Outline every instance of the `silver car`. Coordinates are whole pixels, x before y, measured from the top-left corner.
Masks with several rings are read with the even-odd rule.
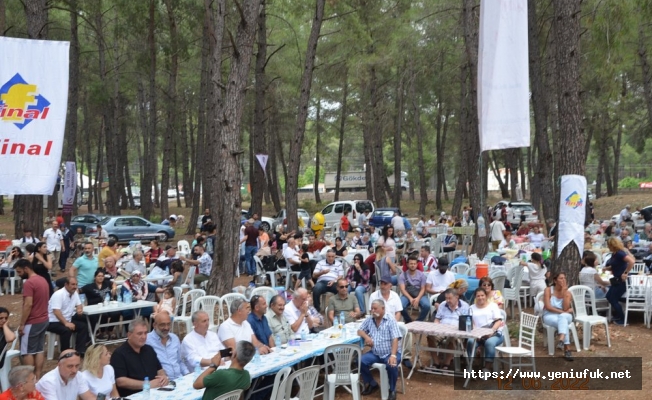
[[[275,230],[277,226],[281,225],[285,227],[287,220],[286,209],[281,209],[278,214],[273,217],[273,221],[272,228]],[[298,213],[300,218],[304,221],[304,227],[310,227],[310,214],[304,209],[298,209]]]

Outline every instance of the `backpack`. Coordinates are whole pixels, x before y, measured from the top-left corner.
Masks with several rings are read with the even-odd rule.
[[[267,257],[263,257],[261,261],[263,266],[263,269],[268,272],[272,272],[277,270],[276,260],[276,256],[265,256]]]

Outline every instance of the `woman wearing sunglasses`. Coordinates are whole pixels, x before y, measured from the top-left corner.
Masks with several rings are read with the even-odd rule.
[[[119,395],[115,382],[115,375],[113,367],[110,364],[111,354],[105,346],[101,344],[96,344],[87,349],[85,356],[82,375],[87,382],[90,390],[95,396],[102,394],[107,398],[117,398]]]
[[[364,295],[369,289],[370,272],[367,265],[364,262],[362,255],[358,253],[353,257],[353,266],[348,270],[346,278],[349,284],[348,293],[354,292],[360,308],[360,310],[366,310]]]

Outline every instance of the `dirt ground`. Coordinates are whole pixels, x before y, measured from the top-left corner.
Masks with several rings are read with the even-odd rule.
[[[593,327],[592,344],[589,351],[573,352],[575,357],[642,357],[643,391],[612,390],[608,391],[576,391],[571,395],[575,398],[605,398],[634,399],[649,398],[648,392],[652,389],[652,380],[646,378],[652,377],[652,346],[650,346],[651,331],[644,326],[642,314],[631,314],[631,325],[625,327],[609,324],[612,348],[607,346],[603,327]],[[406,394],[399,393],[398,398],[421,400],[437,398],[450,398],[458,393],[453,384],[453,378],[429,375],[417,372],[406,382]],[[607,219],[621,210],[625,204],[630,204],[634,207],[652,204],[652,197],[646,192],[640,193],[636,192],[615,197],[594,200],[596,216],[601,219]],[[463,394],[465,399],[485,398],[537,398],[566,399],[570,396],[563,391],[513,391],[508,394],[504,391],[492,390],[473,391],[465,390]],[[8,308],[11,313],[9,324],[15,330],[19,323],[19,314],[22,301],[21,294],[9,295],[4,290],[5,295],[0,298],[0,305]],[[0,233],[9,233],[13,231],[12,214],[0,216]],[[547,350],[543,346],[544,333],[537,332],[537,342],[536,351],[537,357],[548,357]],[[518,323],[510,320],[510,334],[513,343],[518,343]],[[190,209],[171,207],[171,212],[190,216]],[[249,282],[245,276],[235,279],[234,286],[245,285]],[[346,392],[338,389],[336,399],[346,399],[352,397]],[[418,204],[405,202],[406,210],[418,209]],[[560,365],[567,364],[558,350],[555,355]],[[54,361],[48,361],[46,365],[45,372],[57,366]],[[364,397],[371,399],[381,399],[378,391],[371,396]],[[581,342],[582,334],[581,326],[578,330]],[[317,204],[309,208],[321,209]],[[425,355],[423,359],[429,361],[429,356]],[[410,371],[405,369],[405,378]],[[14,361],[15,365],[19,363],[18,359]],[[5,206],[5,210],[10,210],[10,207]],[[188,237],[177,237],[178,240]]]

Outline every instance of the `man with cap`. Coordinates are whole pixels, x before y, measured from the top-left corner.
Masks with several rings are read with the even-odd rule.
[[[390,275],[383,275],[380,279],[380,289],[370,295],[369,302],[369,310],[372,310],[372,304],[374,300],[384,300],[386,313],[394,316],[397,322],[401,319],[401,311],[403,311],[403,307],[400,298],[396,292],[392,290],[392,280]]]
[[[189,258],[183,257],[179,259],[190,265],[198,267],[198,272],[194,278],[194,282],[197,286],[202,282],[208,280],[211,274],[213,261],[210,257],[205,251],[204,247],[200,245],[196,245],[193,249],[193,253],[197,258],[193,260]]]
[[[171,265],[175,260],[179,259],[179,257],[176,252],[177,252],[177,245],[168,245],[165,247],[165,251],[164,255],[160,256],[159,257],[154,266],[161,268],[163,270],[168,269],[168,272]]]
[[[447,258],[442,257],[438,259],[437,269],[432,270],[428,275],[426,282],[426,292],[431,295],[435,294],[439,294],[446,290],[451,283],[455,282],[455,276],[448,268],[449,263]]]
[[[361,235],[361,228],[357,227],[359,228],[354,228],[353,233],[354,231],[354,236],[350,239],[351,247],[355,249],[359,246],[362,238]]]
[[[251,219],[247,220],[245,224],[244,234],[242,239],[240,242],[245,244],[245,259],[246,271],[249,276],[256,276],[256,267],[254,258],[253,258],[257,251],[257,241],[259,233],[254,225],[255,221],[252,217]]]
[[[79,371],[81,366],[81,359],[79,354],[71,349],[63,351],[59,357],[57,367],[44,375],[36,384],[36,388],[42,395],[45,400],[71,400],[79,398],[83,400],[95,400],[96,396],[92,394],[86,380]]]
[[[447,233],[445,237],[443,238],[442,243],[442,251],[445,252],[452,252],[456,250],[458,241],[457,237],[453,232],[452,226],[447,229]]]

